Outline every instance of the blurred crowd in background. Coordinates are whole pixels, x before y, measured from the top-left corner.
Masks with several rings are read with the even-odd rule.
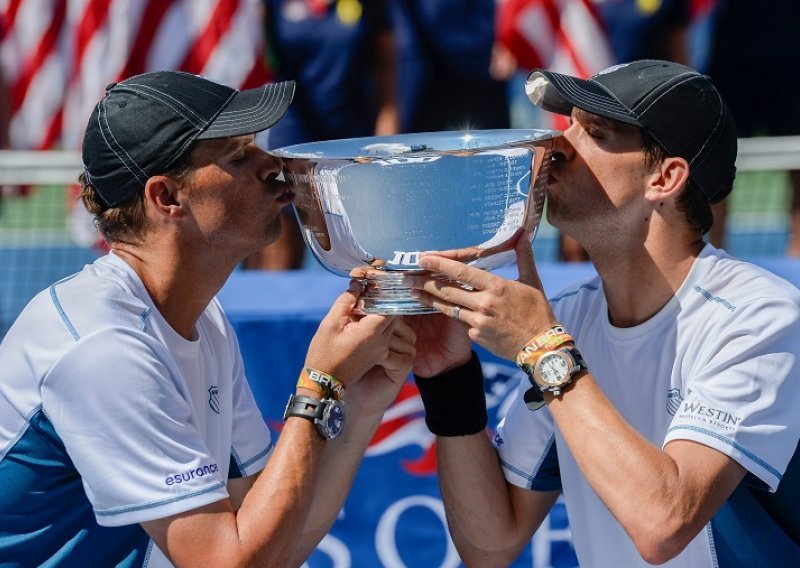
[[[78,149],[85,122],[107,84],[146,71],[170,68],[198,73],[239,88],[249,88],[270,80],[294,79],[298,85],[289,114],[260,140],[268,148],[328,139],[456,129],[531,128],[566,128],[566,122],[539,113],[524,97],[524,77],[538,67],[586,77],[614,64],[648,57],[682,62],[710,75],[732,107],[742,137],[800,135],[800,114],[791,100],[800,77],[800,1],[774,0],[762,4],[749,0],[0,0],[0,148],[31,149]],[[304,267],[304,248],[296,222],[287,218],[281,240],[245,262],[247,268],[283,270]],[[800,257],[800,172],[791,172],[793,228],[787,254]],[[561,244],[561,260],[587,260],[582,250],[566,239]],[[725,210],[720,207],[711,241],[723,246]],[[5,194],[21,189],[4,187]]]

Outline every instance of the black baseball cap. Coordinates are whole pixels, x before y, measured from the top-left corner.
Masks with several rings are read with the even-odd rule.
[[[108,86],[104,97],[97,104],[89,120],[83,139],[82,155],[86,179],[109,207],[115,206],[142,189],[150,176],[166,172],[187,151],[196,140],[220,138],[250,134],[264,130],[276,123],[285,113],[293,97],[295,85],[293,81],[270,84],[257,88],[240,91],[193,74],[177,71],[157,71],[136,76]]]
[[[574,107],[605,117],[640,127],[645,130],[668,155],[685,158],[690,165],[690,176],[710,203],[717,203],[726,197],[730,191],[736,170],[737,140],[733,118],[721,96],[709,78],[686,66],[671,62],[658,60],[641,60],[611,67],[587,79],[582,79],[541,69],[533,70],[526,82],[526,93],[532,102],[545,110],[561,114],[569,115]]]

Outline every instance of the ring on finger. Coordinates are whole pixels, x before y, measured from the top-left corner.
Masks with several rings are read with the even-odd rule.
[[[461,307],[459,306],[454,306],[453,310],[452,311],[452,318],[457,321],[460,321],[459,315],[460,316]]]

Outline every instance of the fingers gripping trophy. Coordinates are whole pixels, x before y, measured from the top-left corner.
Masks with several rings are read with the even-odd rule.
[[[365,288],[360,307],[362,313],[406,315],[436,312],[412,297],[404,275],[424,272],[418,263],[420,253],[427,251],[451,251],[469,265],[491,270],[514,262],[514,243],[523,230],[533,238],[542,215],[552,142],[561,132],[540,130],[487,130],[424,133],[325,141],[285,147],[272,151],[285,160],[285,175],[295,192],[294,208],[305,241],[315,258],[328,270],[344,277],[365,266]]]

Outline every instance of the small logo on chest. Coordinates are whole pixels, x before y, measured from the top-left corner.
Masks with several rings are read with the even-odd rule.
[[[209,406],[215,413],[220,414],[219,390],[219,386],[212,386],[208,389],[209,395]]]
[[[674,416],[679,408],[683,398],[679,389],[672,389],[668,391],[667,400],[667,410],[670,415]]]

